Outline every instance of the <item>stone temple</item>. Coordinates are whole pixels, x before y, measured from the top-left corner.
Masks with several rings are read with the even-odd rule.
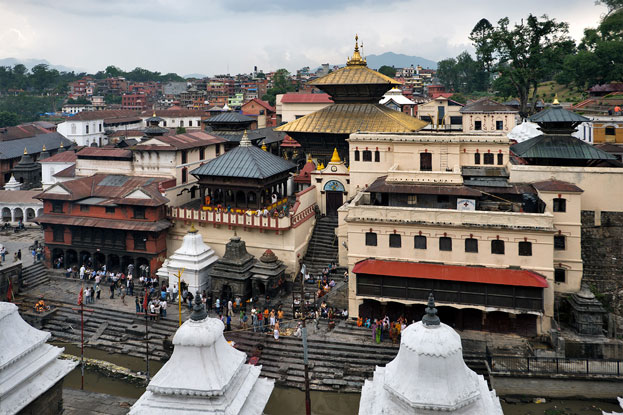
[[[262,414],[274,387],[274,381],[259,377],[262,367],[246,364],[247,355],[229,345],[223,335],[224,326],[220,319],[209,318],[198,293],[190,318],[177,331],[173,339],[174,350],[170,359],[153,378],[147,387],[147,390],[131,408],[129,414],[170,415],[184,414],[257,415]]]
[[[76,367],[77,363],[71,360],[62,360],[58,358],[65,349],[46,344],[52,334],[34,328],[24,321],[19,314],[17,306],[11,303],[0,302],[0,414],[56,414],[62,412],[62,382],[64,377]]]
[[[441,413],[468,415],[503,415],[501,405],[494,391],[490,391],[484,378],[467,367],[462,356],[462,347],[459,335],[450,327],[440,322],[431,293],[425,315],[421,321],[407,327],[402,334],[401,343],[397,357],[384,367],[377,367],[372,380],[366,380],[361,395],[359,415],[378,415],[382,414],[403,415],[429,415]]]

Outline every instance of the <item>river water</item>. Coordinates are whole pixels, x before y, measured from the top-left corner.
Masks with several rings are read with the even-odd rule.
[[[505,415],[601,415],[603,411],[616,411],[621,409],[614,403],[598,401],[568,400],[553,400],[543,404],[526,403],[514,404],[501,403]],[[312,411],[313,415],[354,415],[358,413],[360,395],[353,393],[321,392],[311,391]],[[91,391],[134,399],[139,398],[146,389],[142,386],[133,384],[117,379],[113,379],[102,375],[95,371],[85,370],[85,389]],[[265,415],[297,415],[305,413],[304,393],[297,389],[276,386],[273,391],[265,410]],[[85,357],[108,361],[135,371],[145,372],[145,360],[116,354],[112,355],[100,350],[85,348]],[[81,380],[80,368],[78,367],[65,377],[64,387],[79,389]],[[164,365],[157,361],[150,361],[150,372],[152,376]],[[81,356],[79,347],[64,345],[66,353]]]

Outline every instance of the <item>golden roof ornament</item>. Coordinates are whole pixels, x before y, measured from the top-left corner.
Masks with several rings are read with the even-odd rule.
[[[263,140],[261,148],[263,151],[267,151],[267,147],[264,141]]]
[[[341,163],[341,160],[337,151],[337,148],[334,148],[334,151],[332,157],[330,161],[330,163]]]
[[[318,165],[317,170],[322,171],[320,170],[324,170],[325,167],[323,163],[322,162]]]
[[[26,146],[24,149],[24,153],[22,154],[27,155],[28,154]]]
[[[240,147],[249,147],[251,146],[251,142],[249,139],[247,132],[247,130],[245,129],[241,140],[240,143]]]
[[[60,144],[60,148],[63,148],[64,146],[62,140],[61,140]]]
[[[42,152],[45,152],[46,150],[45,143],[42,148]]]
[[[555,105],[560,105],[557,94],[556,92],[554,100],[552,104]]]
[[[367,66],[366,60],[362,57],[359,51],[358,39],[358,35],[356,33],[355,40],[355,45],[354,52],[352,58],[348,59],[347,62],[347,66]]]
[[[189,233],[196,233],[199,231],[194,227],[194,223],[191,223],[191,227],[190,228]]]

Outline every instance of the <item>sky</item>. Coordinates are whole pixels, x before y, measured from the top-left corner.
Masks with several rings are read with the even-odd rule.
[[[194,73],[209,75],[228,73],[250,73],[255,65],[266,72],[284,67],[291,71],[307,66],[314,68],[323,63],[344,64],[353,49],[355,32],[360,36],[366,55],[390,52],[414,55],[437,61],[473,49],[468,38],[472,28],[483,16],[493,23],[507,16],[513,23],[532,14],[549,16],[569,23],[571,36],[577,40],[581,39],[584,27],[596,27],[606,7],[594,5],[594,0],[446,0],[442,2],[415,0],[264,0],[0,0],[0,58],[31,58],[46,59],[51,63],[96,73],[111,64],[128,71],[138,66],[163,73],[174,72],[183,75]]]

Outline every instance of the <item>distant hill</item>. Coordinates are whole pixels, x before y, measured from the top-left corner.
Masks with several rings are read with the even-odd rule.
[[[53,65],[48,61],[44,59],[28,59],[6,58],[2,58],[0,61],[0,66],[13,66],[20,63],[24,65],[29,71],[33,67],[39,64],[46,64],[51,68],[63,72],[69,72],[73,71],[77,73],[86,72],[79,68],[74,68],[68,67],[61,65]]]
[[[207,75],[196,73],[190,73],[192,74],[183,75],[183,78],[188,79],[193,78],[198,79],[202,79],[208,77]]]
[[[420,65],[426,69],[437,69],[437,62],[420,57],[402,54],[398,54],[391,52],[387,52],[380,55],[366,55],[367,64],[369,68],[377,69],[384,65],[400,68],[408,67],[411,65],[415,66]]]

